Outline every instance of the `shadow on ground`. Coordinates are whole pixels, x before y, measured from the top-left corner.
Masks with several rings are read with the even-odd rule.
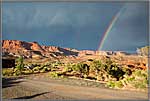
[[[50,92],[43,92],[45,93],[41,93],[29,96],[26,96],[15,98],[12,99],[30,99],[41,95],[49,93]]]
[[[2,78],[2,88],[6,88],[9,87],[14,86],[18,83],[22,82],[24,81],[15,81],[21,79],[22,79],[22,77],[18,77],[16,78]]]

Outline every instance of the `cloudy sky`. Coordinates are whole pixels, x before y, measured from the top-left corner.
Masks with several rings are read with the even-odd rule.
[[[51,45],[63,47],[67,47],[79,49],[79,50],[84,49],[97,50],[102,39],[103,34],[105,33],[111,22],[118,12],[121,12],[121,14],[114,23],[105,40],[103,45],[102,50],[110,50],[135,51],[136,48],[144,46],[148,44],[147,40],[148,36],[148,5],[143,2],[138,3],[134,2],[127,2],[129,3],[121,2],[98,2],[94,3],[72,2],[28,2],[21,2],[15,3],[3,3],[2,8],[2,39],[20,40],[27,41],[36,41],[40,43],[38,44],[45,45]],[[120,11],[123,7],[124,11]]]

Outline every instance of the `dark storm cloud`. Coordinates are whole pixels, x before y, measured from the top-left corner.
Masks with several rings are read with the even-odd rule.
[[[103,49],[106,50],[136,50],[136,48],[147,45],[148,43],[147,39],[148,35],[148,8],[147,4],[133,3],[129,3],[125,5],[126,7],[126,8],[125,12],[121,15],[116,23],[113,27],[109,34],[109,35],[104,45]]]
[[[101,3],[3,3],[2,23],[3,31],[3,39],[15,39],[29,41],[37,41],[42,44],[49,45],[53,45],[65,47],[70,47],[80,49],[97,49],[99,42],[101,38],[112,18],[120,9],[124,4],[120,3],[105,3],[99,2]],[[144,21],[146,12],[144,8],[145,4],[135,4],[133,5],[131,4],[127,6],[127,10],[133,7],[136,7],[134,11],[135,14],[129,10],[129,14],[124,13],[123,18],[118,18],[120,19],[114,28],[111,33],[116,33],[110,36],[112,39],[108,39],[105,44],[104,49],[120,49],[129,50],[136,46],[136,41],[138,38],[139,45],[143,45],[144,44],[145,37],[141,35],[141,33],[145,34],[145,27],[147,27],[146,23],[147,19]],[[122,43],[120,38],[122,36],[128,36],[129,40],[128,42],[124,39]],[[132,47],[127,43],[132,42],[133,43]],[[119,40],[120,45],[114,45],[116,42],[117,44]],[[116,47],[113,47],[109,44],[110,42]],[[123,42],[126,43],[123,48],[122,47]],[[123,33],[118,36],[117,33]],[[131,32],[137,33],[132,35]],[[119,31],[117,26],[120,26]],[[127,23],[128,20],[131,23]],[[124,26],[121,26],[123,22]],[[137,38],[135,38],[134,38],[136,34]],[[136,31],[133,29],[137,29]],[[128,29],[123,29],[126,28]],[[113,40],[117,41],[112,41]]]

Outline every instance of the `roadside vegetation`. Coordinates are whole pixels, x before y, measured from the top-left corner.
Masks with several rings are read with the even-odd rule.
[[[99,60],[93,60],[91,59],[83,62],[73,63],[63,63],[60,61],[46,62],[42,64],[25,64],[24,61],[23,57],[18,57],[20,58],[16,59],[16,64],[15,68],[4,68],[2,72],[3,76],[12,76],[25,75],[37,73],[46,73],[48,72],[49,77],[54,78],[67,78],[72,77],[79,78],[83,79],[96,81],[105,83],[106,87],[118,89],[130,88],[137,89],[146,89],[148,85],[148,75],[147,70],[136,69],[132,69],[128,67],[123,67],[117,64],[113,61],[111,59],[107,59],[103,61]]]

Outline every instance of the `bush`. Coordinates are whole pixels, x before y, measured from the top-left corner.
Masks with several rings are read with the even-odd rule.
[[[54,72],[50,72],[49,75],[50,77],[54,78],[58,78],[58,73]]]
[[[109,57],[107,60],[106,58],[105,64],[109,65],[109,66],[113,64],[113,62]]]
[[[125,74],[123,75],[131,75],[132,73],[131,69],[124,67],[122,67],[122,69]]]
[[[52,65],[51,63],[52,67],[56,67],[61,65],[63,64],[59,61],[55,61],[57,62],[53,62]]]
[[[66,64],[68,65],[63,68],[63,72],[71,72],[72,70],[72,65],[70,64]]]
[[[94,60],[90,66],[91,71],[98,71],[96,72],[100,71],[100,68],[102,71],[103,67],[102,69],[103,65],[100,60]]]
[[[134,87],[137,88],[146,88],[148,85],[148,75],[147,71],[143,70],[137,70],[133,72],[133,76],[135,77],[134,81],[131,82]]]
[[[39,67],[40,68],[39,66],[36,67],[35,68],[34,66],[33,71],[40,71]]]
[[[58,78],[64,73],[60,72],[50,72],[49,75],[50,77],[54,78]]]
[[[106,86],[110,88],[122,88],[124,86],[121,81],[110,81],[108,82],[107,82]]]
[[[106,73],[103,72],[105,72],[103,66],[103,65],[100,60],[95,60],[91,62],[93,63],[90,64],[90,72],[96,73],[95,74],[95,75],[97,79],[98,80],[100,80],[104,78],[99,76],[101,75],[101,76]],[[99,72],[100,72],[100,73],[99,74]]]
[[[116,66],[118,65],[114,65],[112,64],[108,71],[108,74],[112,75],[112,77],[116,78],[118,80],[123,78],[123,76],[125,73],[121,68],[121,67]]]
[[[98,73],[102,75],[102,76],[105,75],[105,77],[101,77],[106,79],[103,81],[106,81],[110,79],[116,78],[118,80],[122,78],[124,77],[122,76],[126,73],[122,70],[122,68],[115,64],[114,63],[114,62],[109,59],[108,58],[105,62],[105,64],[102,64],[100,61],[94,62],[95,68],[95,72],[98,72],[97,75]]]
[[[115,88],[115,82],[114,81],[110,81],[106,83],[106,86],[110,88]]]
[[[40,69],[40,73],[42,73],[46,72],[45,69],[42,69],[41,71]]]
[[[100,60],[95,60],[91,63],[90,67],[90,71],[95,73],[97,80],[107,81],[110,80],[116,80],[117,79],[118,80],[123,78],[123,76],[125,73],[122,69],[122,68],[115,64],[114,63],[112,60],[108,59],[107,58],[104,64],[102,64]],[[129,74],[128,72],[127,74]]]
[[[13,74],[13,69],[11,68],[3,68],[2,71],[2,75],[5,76],[12,76]]]
[[[116,81],[115,83],[115,87],[118,88],[122,88],[124,86],[121,81]]]
[[[147,71],[141,70],[136,70],[130,75],[124,75],[124,78],[119,81],[109,81],[106,85],[111,88],[115,88],[118,87],[119,88],[131,86],[136,89],[146,89],[148,86],[148,76]]]
[[[51,69],[47,67],[43,67],[43,69],[39,71],[42,73],[46,72],[50,70]]]
[[[30,74],[34,72],[30,70],[29,70],[23,71],[24,74]]]
[[[78,64],[73,65],[71,69],[73,69],[71,70],[81,74],[82,77],[84,75],[86,78],[89,74],[89,66],[86,64],[82,63],[78,63]]]
[[[125,73],[123,70],[123,68],[118,66],[119,65],[114,64],[110,59],[105,61],[107,62],[104,64],[104,69],[107,73],[108,74],[112,76],[112,77],[117,79],[118,80],[123,78],[123,76]]]
[[[20,72],[16,72],[12,74],[14,75],[12,76],[16,76],[21,75]]]

